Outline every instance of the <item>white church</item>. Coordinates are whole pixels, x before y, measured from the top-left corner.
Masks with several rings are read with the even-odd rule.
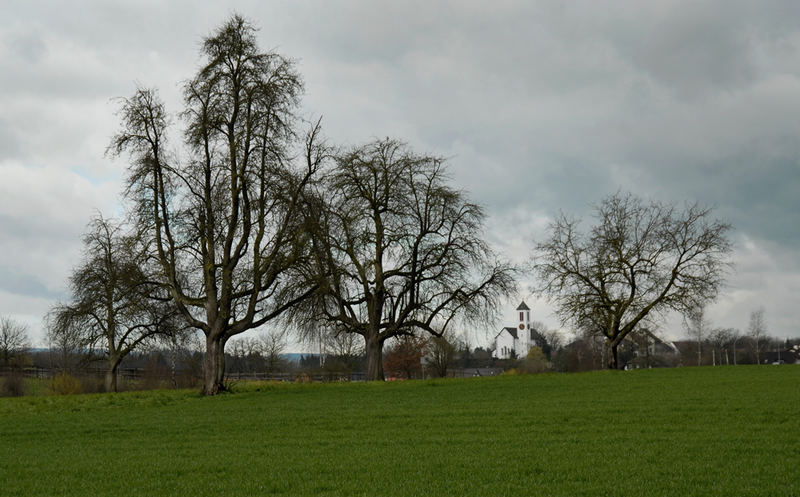
[[[493,353],[494,357],[501,359],[516,358],[525,358],[532,347],[542,347],[546,344],[543,338],[531,325],[530,314],[530,309],[523,300],[516,310],[519,320],[517,327],[506,327],[502,328],[495,338],[495,348]]]

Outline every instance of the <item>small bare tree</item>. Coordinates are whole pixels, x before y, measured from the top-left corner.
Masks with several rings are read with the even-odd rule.
[[[348,369],[353,370],[358,367],[359,359],[363,357],[364,351],[364,341],[356,334],[340,332],[338,333],[334,330],[330,330],[324,334],[322,339],[324,352],[336,358]]]
[[[617,350],[622,341],[648,316],[673,310],[685,312],[715,298],[722,285],[732,247],[727,235],[731,225],[711,218],[711,209],[692,204],[683,209],[655,202],[647,202],[631,194],[616,193],[604,199],[594,210],[595,224],[586,234],[580,230],[579,220],[569,218],[562,214],[551,223],[549,237],[537,245],[533,259],[535,272],[542,281],[541,291],[554,303],[564,324],[571,323],[582,329],[589,329],[605,339],[609,354],[607,368],[620,368]]]
[[[739,340],[743,337],[739,329],[733,328],[729,328],[731,347],[733,355],[733,364],[737,366],[737,349]]]
[[[283,362],[282,355],[285,351],[287,347],[287,332],[285,328],[273,327],[268,330],[261,333],[258,338],[260,350],[266,362],[266,368],[268,373],[273,373],[279,370],[282,366]]]
[[[549,329],[542,321],[535,321],[531,323],[531,328],[540,336],[544,343],[541,349],[549,362],[552,358],[552,354],[562,348],[564,344],[564,339],[562,333],[558,330]]]
[[[50,367],[59,370],[65,374],[70,372],[74,369],[83,365],[89,358],[89,354],[86,353],[85,348],[84,339],[80,330],[72,326],[65,327],[63,323],[57,323],[58,316],[57,316],[59,305],[49,311],[44,319],[47,332],[46,336],[49,352]]]
[[[21,358],[26,355],[30,345],[27,325],[26,325],[6,316],[0,316],[0,361],[2,366],[12,366]]]
[[[710,324],[705,315],[705,309],[702,305],[686,311],[683,316],[684,327],[688,334],[696,341],[697,349],[697,366],[701,366],[702,362],[702,346],[703,340],[709,336],[711,330]]]
[[[148,248],[140,243],[139,233],[124,233],[124,226],[98,215],[90,223],[88,232],[84,237],[84,251],[83,260],[73,271],[70,278],[70,289],[73,297],[69,303],[57,305],[51,312],[51,331],[56,341],[66,343],[76,339],[85,347],[99,348],[105,356],[107,365],[105,383],[106,391],[117,392],[117,372],[122,360],[144,341],[160,333],[168,333],[176,327],[174,309],[169,304],[159,285],[147,274],[148,264]]]
[[[170,381],[174,389],[179,388],[178,379],[178,368],[179,356],[182,354],[192,353],[187,350],[191,343],[193,330],[187,327],[177,319],[172,319],[173,326],[156,336],[162,346],[166,346],[169,352]]]
[[[438,336],[434,336],[428,339],[425,349],[425,358],[430,371],[436,376],[442,378],[447,377],[447,373],[450,366],[454,360],[457,352],[456,340],[451,331]]]
[[[730,358],[728,354],[728,349],[733,338],[733,333],[735,330],[728,328],[716,328],[709,333],[708,338],[710,343],[711,343],[714,350],[719,352],[714,356],[712,364],[716,366],[719,361],[719,365],[730,364]]]
[[[756,357],[756,363],[760,365],[760,352],[763,341],[767,333],[767,329],[765,321],[765,309],[761,307],[756,310],[752,311],[750,315],[750,320],[748,329],[748,333],[753,340],[755,357]]]

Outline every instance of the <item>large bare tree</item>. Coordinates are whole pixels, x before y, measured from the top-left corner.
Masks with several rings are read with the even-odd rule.
[[[603,337],[610,352],[607,367],[619,368],[617,349],[624,338],[649,316],[673,310],[683,312],[694,309],[715,298],[722,286],[732,246],[727,236],[730,224],[711,218],[712,210],[693,204],[682,209],[677,206],[645,201],[631,194],[617,193],[604,199],[594,210],[595,223],[586,233],[580,230],[579,221],[561,214],[550,226],[548,238],[536,246],[533,262],[535,271],[541,282],[541,290],[554,303],[563,323],[570,323]]]
[[[303,227],[304,193],[323,157],[317,144],[320,134],[319,123],[307,133],[298,135],[296,114],[303,85],[292,61],[274,52],[260,51],[256,41],[256,29],[245,19],[236,14],[203,41],[201,52],[203,62],[196,75],[184,84],[183,147],[178,154],[168,143],[168,131],[172,119],[154,90],[140,89],[121,104],[122,128],[109,149],[114,153],[128,152],[133,160],[129,170],[128,198],[135,202],[140,224],[147,227],[163,279],[185,321],[205,334],[204,393],[211,396],[224,389],[224,346],[232,336],[262,325],[314,292],[314,287],[294,274],[308,252],[308,230]]]
[[[457,319],[481,319],[493,314],[500,300],[514,289],[514,269],[508,264],[498,261],[482,238],[484,214],[479,206],[469,201],[465,194],[449,186],[443,162],[440,158],[413,153],[405,144],[388,138],[372,142],[339,155],[336,165],[326,178],[325,192],[328,208],[319,210],[319,234],[315,247],[321,274],[324,278],[316,298],[303,308],[312,330],[315,322],[337,333],[353,333],[363,336],[367,363],[366,379],[383,380],[382,346],[390,338],[421,333],[439,336]]]
[[[108,392],[117,392],[117,373],[122,360],[143,342],[156,335],[173,333],[179,326],[175,321],[176,314],[160,287],[148,273],[148,251],[137,233],[125,233],[125,226],[97,215],[90,223],[88,231],[83,239],[84,251],[82,262],[73,269],[69,282],[72,298],[68,303],[55,305],[48,317],[51,335],[55,342],[67,344],[73,339],[82,346],[101,350],[107,360],[105,387]]]

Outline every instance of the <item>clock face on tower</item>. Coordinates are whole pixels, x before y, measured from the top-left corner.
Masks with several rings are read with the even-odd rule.
[[[520,330],[524,330],[525,329],[525,325],[524,324],[520,324],[519,327]]]

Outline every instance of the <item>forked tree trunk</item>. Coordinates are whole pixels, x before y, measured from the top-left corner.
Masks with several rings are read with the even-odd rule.
[[[365,337],[366,369],[366,381],[381,381],[385,380],[382,361],[382,354],[383,340],[375,336]]]
[[[607,365],[607,368],[612,370],[619,369],[618,352],[618,344],[613,342],[609,342],[608,348],[610,353]]]
[[[106,372],[105,379],[105,392],[111,392],[116,393],[118,390],[117,375],[119,366],[121,362],[121,357],[109,357],[108,362],[108,368]]]

